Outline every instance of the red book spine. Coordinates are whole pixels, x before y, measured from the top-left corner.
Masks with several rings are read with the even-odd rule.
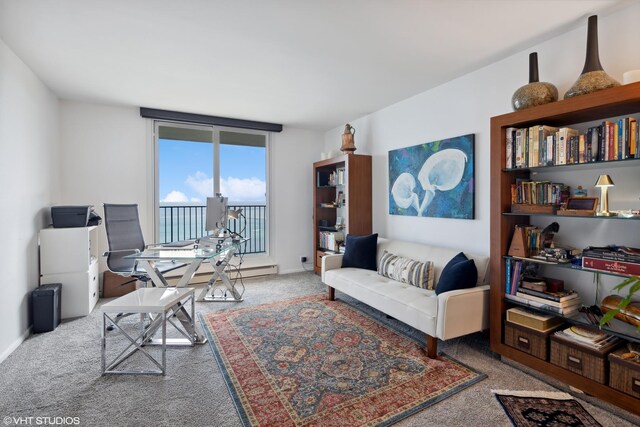
[[[585,268],[607,271],[623,275],[630,275],[628,276],[640,275],[640,264],[620,261],[602,259],[587,257],[582,257],[582,267]]]

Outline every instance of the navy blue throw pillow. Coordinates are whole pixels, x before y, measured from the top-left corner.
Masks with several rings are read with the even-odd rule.
[[[441,293],[453,290],[472,288],[476,285],[478,277],[477,269],[473,260],[469,259],[461,252],[449,261],[442,271],[437,285],[435,291],[437,295]]]
[[[346,244],[345,251],[342,262],[342,268],[351,267],[372,270],[376,271],[376,263],[377,243],[378,233],[366,236],[356,236],[348,234],[346,237]]]

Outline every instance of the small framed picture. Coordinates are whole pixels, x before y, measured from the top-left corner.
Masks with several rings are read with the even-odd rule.
[[[557,215],[572,216],[594,216],[595,214],[599,199],[596,197],[569,197],[566,204],[566,207],[557,211]]]

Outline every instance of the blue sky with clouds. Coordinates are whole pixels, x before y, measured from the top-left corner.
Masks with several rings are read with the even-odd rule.
[[[212,196],[213,188],[213,145],[209,143],[168,140],[161,139],[159,146],[159,190],[161,202],[186,203],[203,204],[208,196]],[[264,202],[266,190],[266,149],[262,147],[255,147],[228,145],[222,144],[220,148],[221,182],[221,190],[223,195],[229,198],[230,203],[243,202]]]

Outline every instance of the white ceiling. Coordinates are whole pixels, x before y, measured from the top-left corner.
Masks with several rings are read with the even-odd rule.
[[[319,130],[330,129],[441,84],[581,25],[586,28],[586,17],[594,13],[604,15],[635,0],[245,0],[0,0],[0,38],[61,98],[108,104],[139,106],[279,123],[289,126]]]

